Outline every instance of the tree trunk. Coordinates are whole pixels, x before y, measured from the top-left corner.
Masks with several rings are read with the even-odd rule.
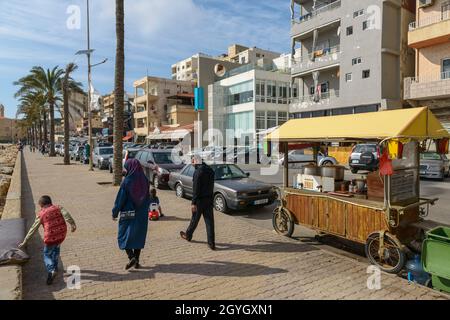
[[[113,184],[116,186],[120,185],[122,178],[122,163],[123,141],[123,136],[124,123],[123,119],[124,103],[124,83],[125,63],[124,40],[124,0],[116,0],[116,54],[115,77],[115,87],[114,91],[115,95],[114,104],[114,147]]]
[[[49,157],[54,157],[56,156],[55,149],[55,123],[54,112],[55,107],[54,102],[50,102],[50,144]]]
[[[70,132],[69,113],[69,96],[70,92],[67,88],[67,81],[65,81],[63,91],[63,97],[64,101],[63,103],[64,125],[64,165],[70,165],[69,144],[70,144],[69,139]]]
[[[48,127],[47,123],[48,121],[47,117],[47,113],[44,109],[43,114],[43,143],[46,144],[48,143]]]
[[[38,138],[38,142],[36,146],[38,148],[42,145],[43,141],[43,134],[42,121],[41,117],[39,117],[38,124],[39,135]]]

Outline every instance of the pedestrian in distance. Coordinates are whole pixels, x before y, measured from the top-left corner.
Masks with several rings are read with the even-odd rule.
[[[148,213],[150,202],[150,197],[149,192],[150,184],[144,173],[141,165],[139,161],[135,159],[130,159],[125,164],[125,178],[121,185],[119,192],[118,192],[112,213],[112,217],[115,222],[119,217],[118,234],[118,245],[120,249],[126,251],[129,261],[124,269],[128,270],[133,267],[140,269],[140,257],[141,251],[145,246],[148,227]]]
[[[58,271],[58,264],[60,253],[60,248],[67,235],[67,227],[66,223],[70,224],[72,232],[75,232],[77,227],[74,220],[71,216],[69,212],[62,207],[54,205],[51,198],[48,196],[42,196],[38,203],[41,209],[24,240],[18,247],[22,249],[42,224],[44,228],[44,245],[43,252],[44,262],[47,272],[47,285],[51,285]]]
[[[214,172],[211,167],[204,163],[199,155],[192,156],[192,163],[195,167],[195,172],[193,178],[193,194],[191,210],[192,212],[192,216],[190,224],[186,232],[180,232],[180,236],[185,240],[190,242],[197,227],[201,216],[203,216],[206,226],[208,244],[211,250],[215,250],[214,210],[213,209],[214,187]]]

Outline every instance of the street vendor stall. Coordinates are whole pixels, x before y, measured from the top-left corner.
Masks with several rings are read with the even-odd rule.
[[[287,236],[292,236],[295,224],[306,226],[322,233],[330,234],[360,243],[365,244],[367,257],[384,271],[396,273],[404,267],[408,245],[422,237],[420,223],[428,213],[429,207],[439,199],[427,199],[420,197],[419,154],[421,147],[431,138],[440,149],[448,149],[448,133],[428,108],[415,108],[362,114],[290,120],[265,138],[270,143],[279,143],[281,152],[287,153],[294,145],[311,147],[316,158],[319,151],[333,142],[366,142],[377,143],[380,162],[380,169],[364,178],[345,181],[342,167],[336,166],[317,167],[317,161],[304,167],[303,172],[292,177],[293,183],[289,185],[289,161],[284,161],[284,187],[281,191],[282,195],[281,205],[274,210],[273,225],[278,233]],[[373,157],[371,153],[361,155],[361,159]]]

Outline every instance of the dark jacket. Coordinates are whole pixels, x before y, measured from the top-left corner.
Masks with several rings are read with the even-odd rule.
[[[213,170],[209,166],[205,164],[197,165],[193,178],[193,191],[192,204],[196,205],[202,200],[213,200],[214,192],[214,179],[215,175]]]

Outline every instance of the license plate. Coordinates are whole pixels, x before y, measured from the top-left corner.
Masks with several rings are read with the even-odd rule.
[[[352,163],[356,163],[355,164],[360,162],[358,161],[360,160],[352,160]]]
[[[427,173],[424,171],[420,171],[420,175],[425,175]]]
[[[266,204],[270,201],[267,199],[264,199],[260,200],[254,201],[254,205],[259,205]]]

